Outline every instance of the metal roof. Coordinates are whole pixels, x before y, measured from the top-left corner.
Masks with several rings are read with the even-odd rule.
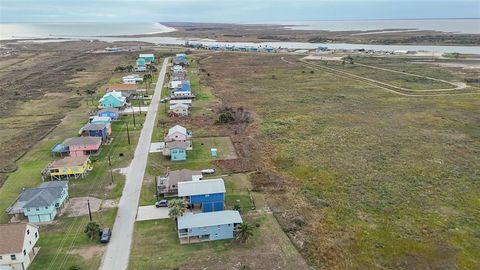
[[[49,165],[49,168],[65,167],[74,166],[81,166],[90,158],[87,156],[81,156],[75,157],[69,156],[62,159],[56,160]]]
[[[178,196],[181,197],[199,195],[211,194],[220,193],[225,193],[225,187],[223,179],[219,178],[220,179],[212,179],[196,181],[192,181],[182,182],[178,183]]]
[[[243,223],[242,219],[238,211],[228,210],[223,211],[219,211],[202,213],[194,214],[187,214],[178,218],[178,229],[186,229],[193,228],[214,226],[221,225],[239,223]]]
[[[179,125],[177,125],[169,129],[168,135],[166,136],[169,136],[176,132],[180,132],[182,134],[187,135],[187,131],[186,128],[183,127]]]
[[[74,137],[66,139],[62,144],[68,146],[83,146],[88,145],[97,144],[101,143],[102,139],[99,137],[83,136],[85,137]]]
[[[97,130],[102,130],[106,128],[106,123],[88,123],[83,127],[81,128],[80,133],[84,131]]]

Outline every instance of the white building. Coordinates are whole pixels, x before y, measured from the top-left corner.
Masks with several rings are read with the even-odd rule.
[[[169,111],[172,115],[181,116],[187,116],[189,115],[189,111],[190,107],[188,105],[184,104],[172,104],[174,105],[170,105]]]
[[[130,75],[122,77],[122,80],[124,84],[135,84],[141,82],[143,82],[143,78],[136,74],[131,74],[133,75]]]
[[[39,248],[35,246],[39,238],[38,227],[34,225],[25,223],[18,223],[14,224],[0,224],[0,269],[19,270],[26,270],[31,263],[38,252]]]
[[[172,89],[180,88],[182,84],[182,81],[180,80],[173,80],[171,81],[170,82],[169,88],[170,87]]]

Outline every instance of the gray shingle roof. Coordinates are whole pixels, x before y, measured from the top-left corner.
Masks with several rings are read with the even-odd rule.
[[[46,207],[52,205],[56,199],[61,198],[64,187],[68,187],[65,181],[58,181],[56,182],[46,182],[43,187],[26,189],[23,191],[18,200],[18,202],[22,203],[23,207],[33,208],[40,207]]]

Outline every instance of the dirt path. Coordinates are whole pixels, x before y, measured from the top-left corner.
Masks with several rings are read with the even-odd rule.
[[[367,84],[390,92],[399,95],[413,97],[441,96],[450,95],[480,94],[478,91],[474,92],[458,92],[458,91],[466,88],[466,85],[458,89],[457,88],[449,89],[441,89],[419,90],[413,90],[400,87],[396,86],[376,80],[353,74],[345,71],[341,71],[330,67],[321,66],[317,64],[310,63],[304,60],[299,59],[299,63],[297,63],[287,60],[283,57],[280,59],[285,62],[290,64],[302,66],[312,69],[325,71],[339,77],[360,81]],[[447,82],[458,87],[461,85],[457,85],[451,82]],[[455,90],[455,93],[451,92]],[[399,72],[403,74],[405,73]]]

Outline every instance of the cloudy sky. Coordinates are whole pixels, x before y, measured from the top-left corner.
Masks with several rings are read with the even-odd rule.
[[[197,22],[279,22],[305,20],[400,19],[425,18],[480,18],[480,0],[234,0],[87,0],[0,0],[0,22],[7,22],[150,22],[182,21]]]

